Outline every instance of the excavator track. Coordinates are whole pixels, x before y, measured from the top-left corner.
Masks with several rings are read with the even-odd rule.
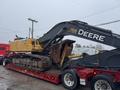
[[[49,69],[50,69],[50,68],[52,64],[52,62],[49,57],[40,55],[28,54],[16,54],[16,55],[11,57],[11,62],[17,66],[24,67],[27,69],[34,70],[45,71]]]

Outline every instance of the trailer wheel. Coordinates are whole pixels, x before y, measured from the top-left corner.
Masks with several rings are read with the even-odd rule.
[[[109,75],[96,75],[98,76],[94,77],[91,84],[92,84],[92,90],[115,90],[115,87],[113,81],[113,77]]]
[[[79,81],[78,76],[77,76],[75,71],[73,70],[67,70],[63,72],[61,77],[63,86],[69,90],[75,90],[77,88]]]

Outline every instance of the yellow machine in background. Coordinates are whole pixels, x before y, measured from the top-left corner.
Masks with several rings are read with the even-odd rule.
[[[42,45],[37,39],[27,38],[29,39],[15,39],[14,41],[10,41],[10,51],[17,52],[41,52],[43,50]]]

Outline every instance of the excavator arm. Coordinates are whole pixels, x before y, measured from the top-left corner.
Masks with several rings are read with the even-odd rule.
[[[52,45],[50,44],[54,42],[52,41],[60,40],[65,36],[70,35],[75,36],[86,39],[97,42],[108,45],[112,46],[116,48],[120,48],[120,35],[113,33],[112,32],[112,31],[100,28],[93,26],[90,25],[84,22],[78,21],[74,20],[76,21],[73,21],[63,22],[56,25],[49,31],[40,38],[39,37],[40,42],[43,42],[45,46],[46,47],[50,45]]]

